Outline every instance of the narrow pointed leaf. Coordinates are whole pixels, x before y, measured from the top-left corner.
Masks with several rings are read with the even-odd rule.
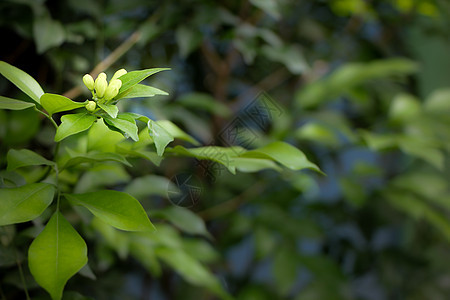
[[[0,226],[30,221],[36,218],[49,206],[53,199],[55,191],[55,186],[45,183],[32,183],[34,184],[29,184],[16,188],[8,188],[0,189]]]
[[[152,97],[156,95],[168,95],[168,93],[154,87],[140,84],[137,84],[127,90],[125,90],[117,95],[114,99],[117,100],[128,98],[139,98]]]
[[[138,141],[139,140],[138,133],[138,128],[133,118],[125,114],[120,114],[116,118],[112,118],[108,116],[103,118],[107,124],[114,127],[118,129],[125,134],[126,137],[131,137],[134,141]]]
[[[277,141],[260,148],[253,150],[245,152],[240,157],[257,158],[262,158],[271,159],[278,162],[288,168],[295,170],[300,170],[305,168],[312,169],[316,171],[321,172],[319,168],[313,163],[308,160],[303,152],[291,145],[286,143]]]
[[[30,97],[37,103],[40,104],[40,98],[44,93],[41,87],[35,79],[25,72],[20,69],[13,66],[3,61],[0,61],[0,73]]]
[[[11,171],[21,167],[41,165],[46,165],[53,166],[56,164],[51,161],[46,159],[40,155],[32,151],[27,149],[23,149],[19,150],[12,149],[8,151],[7,158],[8,166],[6,170]]]
[[[90,128],[97,118],[91,114],[85,113],[74,114],[64,115],[61,119],[62,123],[57,129],[55,137],[55,141],[58,142],[69,136],[86,130]]]
[[[45,110],[49,113],[50,116],[55,113],[59,112],[72,110],[78,108],[84,107],[88,101],[82,102],[76,102],[64,96],[55,94],[45,93],[40,99],[41,104]]]
[[[153,138],[156,148],[158,156],[162,156],[167,145],[174,140],[174,138],[169,132],[156,122],[152,120],[148,120],[148,125],[149,135]]]
[[[113,118],[116,118],[118,114],[119,110],[117,106],[116,105],[108,104],[104,104],[98,103],[98,106],[104,110],[107,114]]]
[[[57,211],[51,218],[44,229],[31,244],[28,253],[30,270],[37,283],[45,289],[51,296],[52,300],[58,300],[62,298],[63,290],[66,282],[82,268],[87,262],[87,248],[86,244],[82,238],[65,218]]]
[[[122,85],[119,91],[119,95],[123,92],[129,89],[148,77],[156,73],[166,70],[171,70],[168,68],[155,68],[151,69],[148,69],[136,71],[129,72],[125,74],[118,78],[122,81]]]
[[[146,231],[155,229],[150,221],[145,211],[138,200],[126,193],[110,190],[104,190],[82,194],[66,194],[65,197],[75,205],[81,205],[85,207],[89,210],[96,216],[106,223],[119,229],[130,231]]]
[[[29,108],[35,106],[35,104],[33,103],[26,102],[19,100],[14,99],[2,96],[0,96],[0,109],[19,110],[21,110]]]

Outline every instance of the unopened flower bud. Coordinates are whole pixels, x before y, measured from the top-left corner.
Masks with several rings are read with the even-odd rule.
[[[87,74],[83,76],[83,81],[85,85],[88,89],[92,91],[93,89],[94,91],[94,81],[91,75],[89,74]]]
[[[104,95],[108,85],[106,78],[107,77],[105,73],[104,74],[103,72],[99,74],[95,81],[95,83],[94,85],[97,97],[102,98],[103,98]]]
[[[122,83],[120,79],[113,79],[115,80],[111,80],[105,93],[105,99],[108,101],[114,98],[118,94],[119,90],[122,85]]]
[[[105,100],[109,101],[110,100],[114,98],[118,94],[119,90],[118,88],[112,87],[113,88],[109,87],[108,88],[105,93]]]
[[[122,81],[119,79],[115,79],[111,80],[108,86],[108,87],[120,89],[122,85]]]
[[[85,107],[89,112],[93,112],[96,108],[96,102],[92,101],[89,101],[85,106]]]
[[[117,71],[116,71],[111,80],[111,81],[115,79],[117,79],[123,75],[127,73],[127,71],[126,70],[122,68],[123,69],[121,69]]]

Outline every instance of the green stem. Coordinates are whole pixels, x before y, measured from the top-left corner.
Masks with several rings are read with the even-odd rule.
[[[35,110],[40,113],[42,114],[51,121],[55,128],[56,129],[58,129],[58,125],[56,123],[52,118],[51,116],[50,116],[46,113],[40,110],[35,107],[34,106],[34,110]]]

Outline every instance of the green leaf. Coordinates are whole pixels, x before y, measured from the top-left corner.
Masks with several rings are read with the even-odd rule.
[[[235,157],[234,159],[233,157],[234,164],[239,171],[244,172],[256,172],[265,169],[272,169],[277,171],[281,171],[282,170],[274,161],[266,159],[257,158]]]
[[[129,115],[123,114],[119,114],[116,118],[112,118],[108,116],[105,116],[104,119],[106,123],[118,129],[122,132],[123,132],[125,137],[131,137],[134,141],[138,141],[139,140],[138,133],[138,128],[135,122],[134,118],[130,117]]]
[[[186,24],[182,24],[182,25],[178,27],[175,33],[176,40],[178,45],[181,57],[185,58],[200,45],[203,39],[202,33],[198,28],[194,28],[190,26],[186,26]]]
[[[37,52],[40,54],[51,48],[59,46],[64,42],[65,38],[65,33],[64,28],[61,23],[52,19],[48,14],[44,14],[43,16],[35,18],[33,25],[33,35],[37,48]]]
[[[113,161],[121,163],[130,167],[132,166],[126,159],[125,157],[117,153],[93,151],[88,153],[76,153],[69,149],[68,150],[71,157],[60,169],[61,170],[83,163],[91,163],[109,161]]]
[[[167,132],[175,138],[179,139],[184,140],[193,144],[194,145],[199,145],[200,143],[193,138],[182,130],[176,125],[172,122],[168,120],[158,120],[160,121],[155,122],[167,131]]]
[[[58,142],[69,136],[86,130],[90,128],[97,118],[97,117],[87,113],[79,113],[75,114],[71,114],[62,116],[61,120],[61,124],[58,128],[56,132],[55,138],[55,142]]]
[[[153,195],[157,195],[163,197],[167,197],[167,190],[176,190],[177,188],[175,184],[165,177],[161,176],[153,175],[149,175],[141,177],[135,179],[128,184],[123,191],[138,199],[144,198]]]
[[[87,248],[86,244],[82,238],[64,217],[61,213],[55,212],[44,229],[32,243],[30,246],[28,254],[29,260],[29,268],[37,283],[45,289],[51,296],[53,300],[61,299],[66,282],[82,268],[87,262]]]
[[[14,99],[6,97],[0,96],[0,109],[19,110],[21,110],[29,108],[35,106],[35,104]]]
[[[164,247],[160,247],[155,250],[158,257],[160,258],[168,264],[174,269],[187,281],[193,284],[207,288],[219,296],[223,299],[232,299],[223,289],[219,282],[210,271],[203,266],[203,265],[193,258],[180,250]]]
[[[7,158],[8,166],[6,170],[11,171],[21,167],[30,166],[43,165],[54,166],[55,164],[54,162],[46,159],[40,155],[32,151],[27,149],[23,149],[19,150],[12,149],[8,151]]]
[[[77,205],[81,205],[87,208],[96,216],[106,223],[119,229],[130,231],[142,231],[153,230],[154,227],[140,203],[134,198],[126,193],[109,190],[105,190],[82,194],[65,194],[65,197],[73,203]]]
[[[50,116],[55,113],[59,112],[72,110],[78,108],[85,107],[87,101],[83,102],[75,102],[68,98],[61,95],[46,93],[41,96],[40,101],[44,109],[48,112]]]
[[[174,137],[163,127],[156,122],[152,120],[148,120],[148,128],[150,136],[153,138],[156,148],[158,156],[162,156],[167,145],[174,140]]]
[[[314,170],[321,173],[320,169],[314,164],[308,160],[303,152],[291,145],[284,142],[277,141],[260,148],[253,150],[245,152],[240,157],[258,158],[262,158],[271,159],[278,162],[288,168],[295,170],[299,170],[307,168]]]
[[[118,100],[128,98],[139,98],[152,97],[156,95],[168,95],[168,93],[157,88],[145,85],[139,84],[137,84],[131,88],[120,93],[114,98],[114,100]]]
[[[140,82],[150,76],[156,73],[166,70],[171,70],[168,68],[155,68],[151,69],[148,69],[136,71],[129,72],[125,74],[118,78],[122,81],[122,85],[119,91],[119,95],[125,91],[126,91]]]
[[[158,217],[162,217],[168,220],[177,227],[181,230],[191,234],[195,234],[202,235],[209,238],[213,238],[212,237],[206,228],[204,221],[198,216],[190,210],[186,208],[175,206],[171,206],[169,207],[155,212],[154,215]]]
[[[192,157],[202,160],[209,160],[217,162],[225,166],[232,174],[236,174],[236,168],[234,160],[234,156],[236,156],[238,152],[242,151],[244,149],[236,147],[232,148],[228,148],[216,146],[208,146],[188,149],[178,145],[175,147],[166,149],[166,152],[173,153],[185,156]]]
[[[250,4],[251,3],[269,15],[277,20],[281,18],[281,15],[279,5],[280,5],[278,1],[274,0],[250,0]]]
[[[139,157],[146,159],[150,161],[158,167],[163,159],[163,157],[157,155],[157,153],[153,151],[149,151],[140,149],[132,149],[125,147],[124,148],[122,144],[117,146],[117,151],[118,153],[128,155],[128,156]]]
[[[119,132],[110,130],[105,124],[103,119],[98,119],[91,127],[88,132],[87,151],[96,150],[106,152],[114,152],[118,143],[124,139],[123,135]]]
[[[271,60],[284,64],[289,71],[294,74],[300,74],[304,73],[310,69],[303,54],[301,50],[297,45],[293,44],[293,45],[278,46],[274,47],[275,46],[264,45],[261,50],[264,55]]]
[[[97,103],[99,107],[103,109],[107,114],[113,118],[116,118],[118,114],[119,110],[117,106],[112,104],[105,104]]]
[[[61,117],[61,124],[56,131],[55,142],[59,142],[67,137],[72,135],[89,129],[95,121],[97,117],[87,113],[81,113],[75,114],[65,115]]]
[[[91,224],[97,231],[101,233],[107,244],[115,250],[118,254],[120,258],[125,259],[129,252],[130,236],[125,232],[118,230],[102,221],[98,218],[94,217]]]
[[[40,104],[40,98],[44,93],[41,87],[34,78],[33,78],[25,72],[3,61],[0,61],[0,73],[30,97],[37,103]]]
[[[0,189],[0,226],[30,221],[36,218],[49,206],[53,199],[55,191],[55,186],[45,183],[34,183],[21,186],[22,187]]]

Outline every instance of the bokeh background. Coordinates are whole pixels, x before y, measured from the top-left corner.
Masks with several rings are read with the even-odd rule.
[[[79,87],[84,73],[105,71],[110,76],[119,68],[133,70],[156,67],[170,67],[171,71],[152,76],[146,83],[167,91],[170,95],[122,102],[122,109],[138,112],[154,119],[170,119],[204,145],[243,145],[248,148],[262,146],[272,141],[283,140],[302,150],[324,173],[264,170],[260,172],[231,174],[224,168],[187,158],[168,158],[158,167],[148,161],[138,162],[138,168],[119,168],[109,165],[85,172],[79,180],[78,192],[105,186],[127,190],[142,202],[160,229],[154,240],[118,235],[112,237],[100,224],[78,225],[88,239],[90,268],[69,281],[64,299],[209,299],[226,298],[225,291],[237,299],[356,299],[371,300],[394,299],[450,299],[450,191],[449,186],[450,110],[450,3],[445,0],[351,0],[307,1],[273,0],[216,1],[86,0],[3,0],[0,4],[1,59],[28,72],[49,92],[60,93],[82,102],[88,95],[87,91]],[[31,299],[47,299],[30,276],[26,266],[26,250],[33,234],[20,227],[0,235],[0,299],[24,299],[17,261],[22,262]],[[32,111],[0,111],[0,163],[4,167],[7,149],[23,147],[45,151],[53,127]],[[180,202],[167,195],[169,179],[177,185],[175,178],[187,184],[181,189],[191,195]],[[22,97],[8,81],[0,78],[0,95]],[[11,254],[7,241],[10,235],[16,235],[15,254]],[[172,250],[155,255],[155,246],[161,243]]]

